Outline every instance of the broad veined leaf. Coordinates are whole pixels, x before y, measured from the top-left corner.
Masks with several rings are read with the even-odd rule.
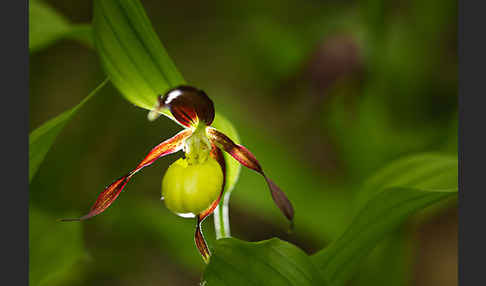
[[[55,285],[70,278],[71,275],[76,275],[75,264],[81,260],[85,254],[83,243],[81,224],[71,224],[69,225],[57,223],[56,218],[30,205],[29,210],[29,285],[35,286],[42,285]]]
[[[339,238],[324,249],[315,254],[312,258],[321,271],[325,279],[332,285],[344,285],[353,275],[362,261],[377,244],[388,234],[394,230],[406,220],[411,214],[432,204],[450,197],[457,194],[457,187],[452,189],[433,190],[396,187],[392,187],[384,190],[370,199],[358,214],[348,228]]]
[[[365,182],[363,187],[357,195],[356,204],[358,210],[371,198],[384,189],[392,187],[407,187],[423,189],[450,189],[457,188],[458,184],[458,164],[457,157],[448,154],[422,153],[398,159],[380,170]]]
[[[89,46],[92,44],[91,27],[85,24],[73,24],[54,9],[42,1],[35,1],[31,0],[29,3],[29,48],[30,52],[34,52],[46,47],[49,45],[62,38],[68,38],[77,40]]]
[[[369,199],[384,189],[396,186],[432,189],[442,189],[453,188],[458,185],[458,179],[457,158],[447,154],[423,153],[410,156],[399,159],[380,170],[376,174],[366,181],[362,189],[358,194],[356,200],[356,205],[358,210],[362,208]],[[405,285],[409,276],[411,255],[411,242],[410,237],[407,237],[404,231],[404,224],[398,230],[388,236],[382,241],[378,243],[377,247],[363,264],[360,270],[359,283],[364,284],[376,285],[377,281],[387,281],[392,282],[397,285]],[[434,206],[429,207],[425,216],[414,216],[418,219],[426,217],[430,214],[438,213],[436,208],[443,207],[444,204],[434,204]],[[442,201],[446,203],[447,199]]]
[[[109,81],[106,79],[76,106],[51,119],[30,133],[29,138],[29,183],[35,175],[39,167],[57,136],[61,131],[65,125],[74,114],[93,96]]]
[[[362,261],[358,271],[352,281],[353,285],[368,286],[382,285],[387,283],[396,286],[405,286],[410,284],[413,274],[414,259],[416,259],[415,243],[412,232],[410,234],[410,225],[405,224],[389,235],[382,241],[371,251],[367,258]]]
[[[235,286],[240,285],[248,286],[249,285],[297,285],[301,286],[310,285],[326,285],[322,280],[317,269],[312,262],[310,258],[301,250],[295,246],[287,242],[274,238],[269,240],[258,242],[246,242],[231,238],[216,240],[214,251],[209,264],[206,269],[203,278],[208,286],[227,285]]]
[[[358,194],[357,205],[359,210],[350,226],[339,238],[313,257],[326,278],[333,285],[342,285],[353,275],[362,260],[386,235],[393,231],[412,214],[434,203],[454,196],[457,191],[457,158],[452,156],[436,154],[418,154],[397,160],[379,171],[364,184],[362,191]]]
[[[170,58],[154,30],[142,6],[139,1],[119,0],[95,0],[94,5],[94,13],[93,26],[95,45],[105,71],[114,85],[129,102],[151,111],[156,104],[158,95],[162,95],[171,88],[186,82]],[[238,143],[239,139],[235,129],[230,122],[217,112],[213,126],[222,131]],[[240,166],[235,160],[225,154],[228,171],[227,176],[226,190],[232,189],[238,177]],[[172,118],[166,109],[164,114]]]
[[[123,0],[95,0],[94,5],[94,13],[93,24],[95,45],[104,68],[113,83],[126,99],[138,106],[150,110],[154,107],[157,101],[157,96],[165,93],[172,87],[186,83],[173,63],[156,34],[142,6],[139,1]]]

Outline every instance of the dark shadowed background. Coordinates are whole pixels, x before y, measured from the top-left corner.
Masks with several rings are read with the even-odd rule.
[[[216,110],[231,120],[239,132],[242,143],[256,155],[268,173],[286,192],[297,210],[294,234],[286,233],[286,221],[274,205],[262,177],[244,168],[232,195],[230,210],[232,236],[254,242],[276,236],[294,243],[310,254],[320,250],[341,233],[354,214],[355,197],[361,183],[387,163],[406,155],[421,152],[457,153],[457,15],[456,0],[407,1],[275,1],[169,1],[141,0],[163,44],[188,83],[203,89],[214,101]],[[180,154],[168,156],[136,176],[113,206],[101,215],[83,223],[62,224],[54,219],[84,214],[105,186],[135,166],[153,146],[175,134],[180,127],[164,117],[154,122],[147,122],[146,112],[125,100],[111,84],[83,106],[62,131],[30,186],[30,237],[39,247],[31,250],[30,271],[41,273],[55,269],[47,285],[198,285],[204,264],[193,242],[194,221],[177,217],[168,211],[160,200],[161,179],[166,169]],[[350,285],[457,285],[457,204],[448,200],[421,219],[412,219],[383,241],[373,252]],[[105,77],[95,52],[75,41],[61,40],[50,47],[30,54],[30,129],[34,129],[50,118],[79,103]],[[51,0],[46,2],[75,23],[90,23],[92,2]],[[215,241],[211,217],[203,224],[210,246]]]

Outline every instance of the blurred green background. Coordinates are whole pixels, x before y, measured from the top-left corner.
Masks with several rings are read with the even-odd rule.
[[[203,89],[214,101],[216,110],[230,119],[239,132],[242,143],[255,154],[269,175],[286,191],[296,210],[295,232],[286,234],[286,221],[274,205],[262,177],[244,168],[229,203],[232,236],[254,242],[276,236],[292,242],[311,254],[323,248],[341,233],[357,211],[355,198],[363,181],[389,162],[410,154],[421,152],[457,153],[457,2],[451,0],[407,1],[274,1],[142,1],[152,24],[178,68],[189,83]],[[194,221],[177,217],[168,211],[160,200],[160,183],[165,170],[180,154],[171,155],[134,177],[118,201],[102,215],[85,222],[68,224],[56,222],[56,218],[78,216],[85,213],[105,186],[135,166],[151,148],[178,131],[180,126],[165,118],[148,123],[145,111],[125,101],[112,85],[108,85],[80,110],[64,128],[30,185],[30,276],[47,285],[198,285],[204,265],[193,243]],[[377,247],[350,285],[457,285],[457,204],[450,200],[420,220],[411,220]],[[60,40],[53,45],[30,55],[30,130],[34,129],[50,118],[79,103],[105,77],[94,51],[75,41]],[[90,23],[92,2],[51,0],[46,2],[74,23]],[[203,225],[210,247],[215,239],[211,218]]]

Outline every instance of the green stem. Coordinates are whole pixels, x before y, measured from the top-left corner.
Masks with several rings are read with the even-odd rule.
[[[228,203],[229,205],[229,199],[231,192],[227,190],[223,195],[223,196],[218,206],[214,212],[214,221],[216,236],[217,239],[219,239],[231,237],[230,229],[229,216]]]

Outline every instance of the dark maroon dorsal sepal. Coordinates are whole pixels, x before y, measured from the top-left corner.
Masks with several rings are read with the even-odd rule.
[[[187,127],[195,126],[199,119],[207,125],[209,125],[213,122],[215,114],[212,100],[207,96],[205,92],[194,87],[185,85],[181,85],[170,90],[163,96],[159,98],[159,105],[168,107],[172,114],[178,122]]]

